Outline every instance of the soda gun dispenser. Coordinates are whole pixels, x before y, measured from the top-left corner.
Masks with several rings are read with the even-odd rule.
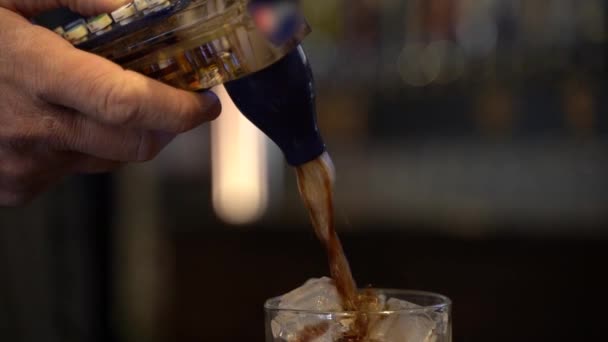
[[[78,48],[107,58],[130,70],[136,71],[165,83],[185,90],[202,91],[224,83],[231,98],[242,113],[281,148],[289,165],[299,166],[318,157],[325,152],[325,146],[317,128],[316,117],[314,81],[307,57],[299,43],[310,33],[310,27],[301,14],[297,0],[137,0],[111,13],[77,21],[55,30]]]

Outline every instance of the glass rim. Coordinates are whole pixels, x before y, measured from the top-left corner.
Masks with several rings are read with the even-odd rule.
[[[420,305],[419,307],[394,310],[370,311],[328,311],[312,310],[289,308],[282,308],[278,307],[278,303],[280,303],[281,296],[274,297],[267,300],[264,305],[264,310],[271,312],[288,312],[301,314],[322,315],[349,316],[362,313],[368,314],[383,315],[406,314],[423,313],[443,309],[450,309],[452,305],[452,302],[450,298],[441,294],[427,291],[400,289],[371,288],[374,290],[379,291],[380,294],[384,294],[390,297],[411,295],[424,297],[438,299],[438,303],[430,305]]]

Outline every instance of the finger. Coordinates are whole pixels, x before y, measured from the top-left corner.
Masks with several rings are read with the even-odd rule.
[[[103,159],[126,162],[137,161],[146,161],[155,157],[175,136],[169,133],[112,126],[92,120],[77,113],[54,106],[47,105],[41,118],[35,128],[31,129],[32,140],[46,142],[48,149],[60,151],[73,151]]]
[[[98,56],[75,49],[60,38],[40,28],[31,27],[38,31],[30,36],[27,66],[21,66],[24,71],[34,72],[37,77],[24,79],[35,93],[44,100],[75,109],[99,121],[113,125],[119,125],[178,133],[189,130],[207,121],[215,119],[222,110],[217,96],[211,92],[199,94],[176,89],[132,71],[125,71],[121,67]]]
[[[45,11],[62,7],[68,7],[73,11],[85,15],[92,15],[110,12],[129,2],[128,0],[44,0],[36,1],[10,0],[8,1],[0,2],[1,6],[12,10],[17,11],[27,17],[33,16]]]

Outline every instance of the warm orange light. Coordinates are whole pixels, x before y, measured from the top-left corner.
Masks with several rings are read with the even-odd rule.
[[[222,114],[211,126],[212,148],[212,182],[213,204],[216,214],[224,221],[231,224],[245,224],[253,222],[260,218],[266,211],[268,204],[268,184],[266,143],[264,135],[240,113],[226,92],[225,88],[221,86],[214,89],[222,102],[223,110]]]

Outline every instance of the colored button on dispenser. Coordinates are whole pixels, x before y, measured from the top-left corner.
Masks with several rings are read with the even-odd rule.
[[[148,8],[149,4],[148,5],[149,1],[145,0],[135,0],[134,3],[135,6],[137,10],[141,12],[142,11]]]
[[[148,1],[149,7],[148,9],[143,12],[146,16],[147,15],[151,13],[157,12],[166,8],[170,6],[171,4],[169,1],[165,0],[160,1],[154,0],[150,1]]]
[[[83,18],[66,25],[65,30],[63,37],[69,41],[73,43],[77,43],[87,38],[89,32],[87,28],[86,23]]]
[[[119,23],[136,15],[137,11],[135,5],[134,6],[133,2],[122,7],[111,13],[111,15],[114,20],[114,21],[119,22]]]
[[[147,1],[149,7],[153,7],[165,4],[168,1],[166,0],[146,0],[146,3]]]
[[[113,23],[113,21],[111,17],[107,14],[103,14],[89,19],[88,22],[87,26],[91,33],[95,33],[104,29],[105,29]]]

